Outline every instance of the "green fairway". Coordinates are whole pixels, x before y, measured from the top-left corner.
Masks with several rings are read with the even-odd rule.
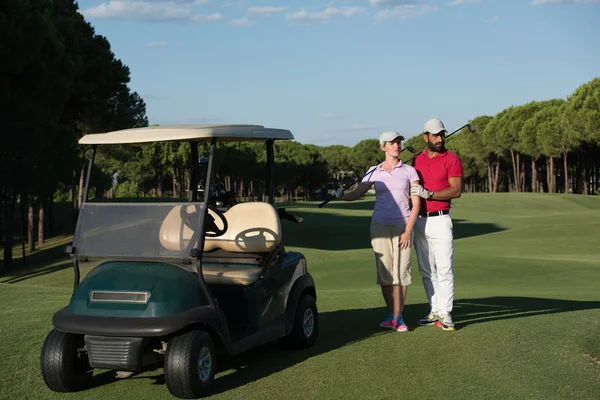
[[[429,311],[413,251],[413,283],[409,288],[404,317],[411,331],[402,334],[377,327],[386,312],[376,280],[373,254],[370,247],[369,226],[373,197],[356,203],[332,202],[320,210],[316,203],[286,204],[287,209],[305,219],[301,225],[283,221],[286,249],[304,252],[316,283],[321,324],[317,345],[306,351],[290,351],[273,344],[222,361],[209,398],[219,399],[408,399],[594,399],[600,395],[600,196],[591,196],[515,193],[465,194],[453,204],[452,214],[454,221],[456,293],[453,315],[458,330],[450,333],[435,327],[418,327],[415,322]],[[17,259],[12,270],[0,276],[0,336],[5,349],[0,365],[1,399],[169,399],[160,368],[125,380],[116,380],[111,372],[97,371],[94,388],[78,394],[57,394],[46,388],[40,375],[39,359],[41,346],[51,327],[52,314],[69,302],[73,277],[71,263],[60,253],[67,240],[56,239],[57,250],[48,249],[45,256],[32,254],[25,269]]]

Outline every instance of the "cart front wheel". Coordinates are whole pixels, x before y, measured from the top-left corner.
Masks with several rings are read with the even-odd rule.
[[[214,379],[216,368],[216,353],[214,344],[212,339],[206,331],[201,330],[197,330],[174,337],[169,341],[165,356],[164,371],[165,381],[168,389],[171,394],[176,397],[189,399],[202,397],[210,387]]]
[[[45,383],[52,390],[56,392],[75,392],[89,388],[92,382],[93,369],[89,365],[87,354],[84,348],[85,344],[83,336],[63,332],[53,329],[46,338],[42,348],[41,359],[41,373]]]

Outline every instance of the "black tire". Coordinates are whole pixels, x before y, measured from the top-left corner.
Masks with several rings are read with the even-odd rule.
[[[75,392],[89,388],[92,382],[93,369],[90,367],[86,352],[80,351],[85,344],[83,335],[78,335],[66,333],[53,329],[47,336],[43,345],[41,355],[41,373],[45,383],[52,390],[56,392]]]
[[[318,312],[315,299],[309,294],[303,293],[298,302],[295,314],[293,327],[291,332],[285,339],[285,344],[290,347],[298,349],[303,349],[311,347],[316,341],[318,334]]]
[[[180,398],[198,398],[205,394],[213,382],[216,369],[216,354],[214,342],[211,337],[206,331],[200,330],[196,330],[175,337],[169,340],[165,354],[164,369],[165,383],[170,393],[174,396]],[[201,362],[201,355],[205,362],[203,366],[204,370],[204,374],[201,373],[199,362]],[[205,364],[207,360],[209,365]]]

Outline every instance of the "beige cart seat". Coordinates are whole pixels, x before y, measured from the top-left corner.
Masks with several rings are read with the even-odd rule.
[[[271,204],[264,202],[250,202],[233,205],[224,215],[228,224],[228,229],[224,234],[218,237],[205,237],[204,252],[220,249],[235,253],[265,253],[274,250],[281,242],[282,233],[280,220],[276,210]],[[173,207],[162,224],[159,234],[161,245],[169,250],[181,251],[188,248],[194,232],[183,220],[188,216],[190,221],[197,221],[197,206],[189,205],[182,205]],[[259,279],[262,268],[252,265],[234,264],[236,263],[214,265],[209,264],[203,267],[203,276],[208,284],[237,284],[248,285],[255,282]],[[209,212],[213,217],[218,228],[223,228],[222,220],[209,208]]]

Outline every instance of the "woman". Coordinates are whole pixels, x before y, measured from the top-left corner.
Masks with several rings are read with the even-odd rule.
[[[370,228],[371,243],[375,254],[377,271],[377,284],[381,286],[382,294],[390,314],[379,326],[403,332],[408,331],[402,315],[407,293],[407,286],[411,284],[411,242],[413,229],[420,209],[420,196],[410,196],[413,205],[411,210],[409,200],[411,184],[419,184],[419,176],[413,167],[405,164],[399,159],[403,137],[394,131],[387,131],[382,133],[379,140],[381,149],[385,154],[385,160],[380,164],[370,167],[368,172],[353,192],[344,194],[340,188],[335,192],[336,197],[346,201],[353,201],[359,199],[375,184],[376,200]]]

